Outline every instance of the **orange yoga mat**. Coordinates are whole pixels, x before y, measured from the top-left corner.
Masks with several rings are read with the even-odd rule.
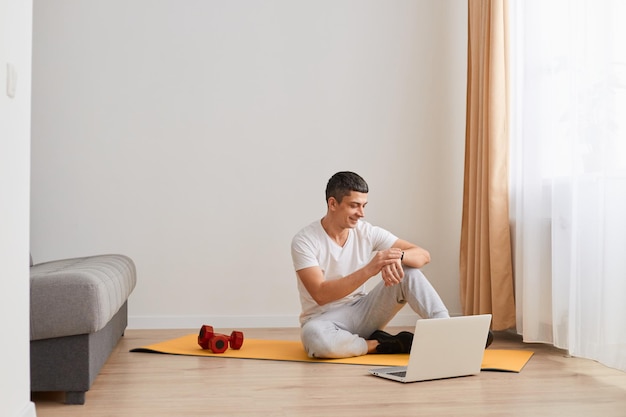
[[[312,359],[307,356],[300,341],[249,339],[245,339],[241,349],[237,350],[229,349],[218,355],[208,350],[204,350],[197,344],[197,334],[190,334],[185,336],[137,348],[131,349],[131,352],[141,352],[197,356],[250,359],[327,363],[382,366],[407,366],[409,354],[370,354],[358,357],[338,359]],[[520,372],[534,352],[523,350],[508,350],[486,349],[484,355],[481,369],[485,371],[495,371]]]

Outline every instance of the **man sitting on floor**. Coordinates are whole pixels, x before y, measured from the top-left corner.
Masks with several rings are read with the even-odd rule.
[[[414,334],[403,332],[393,336],[382,330],[406,303],[423,318],[449,318],[448,311],[438,294],[419,269],[430,261],[429,252],[413,243],[400,239],[388,231],[364,221],[364,209],[367,203],[368,185],[360,176],[352,172],[338,172],[329,179],[326,189],[327,213],[322,219],[315,221],[298,232],[292,240],[291,248],[292,258],[297,277],[302,310],[300,318],[302,342],[310,358],[340,358],[364,355],[368,353],[409,353]],[[364,283],[379,274],[383,280],[370,292],[365,292]]]

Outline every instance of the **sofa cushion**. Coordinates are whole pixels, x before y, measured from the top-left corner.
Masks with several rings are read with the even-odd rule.
[[[33,265],[30,269],[30,324],[30,339],[33,340],[92,333],[102,329],[118,311],[126,301],[136,285],[136,272],[134,263],[129,257],[122,255],[100,255],[54,261]]]

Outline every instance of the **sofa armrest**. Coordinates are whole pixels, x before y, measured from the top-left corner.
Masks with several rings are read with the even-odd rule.
[[[119,310],[126,301],[136,285],[136,270],[133,261],[125,255],[100,255],[88,257],[62,260],[33,265],[30,270],[30,339],[35,340],[92,333],[102,329]]]

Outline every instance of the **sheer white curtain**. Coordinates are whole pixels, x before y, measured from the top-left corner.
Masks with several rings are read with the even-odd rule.
[[[515,263],[517,326],[525,341],[552,343],[575,356],[593,359],[612,367],[626,371],[626,29],[626,2],[619,0],[520,0],[511,4],[512,107],[512,216]]]

